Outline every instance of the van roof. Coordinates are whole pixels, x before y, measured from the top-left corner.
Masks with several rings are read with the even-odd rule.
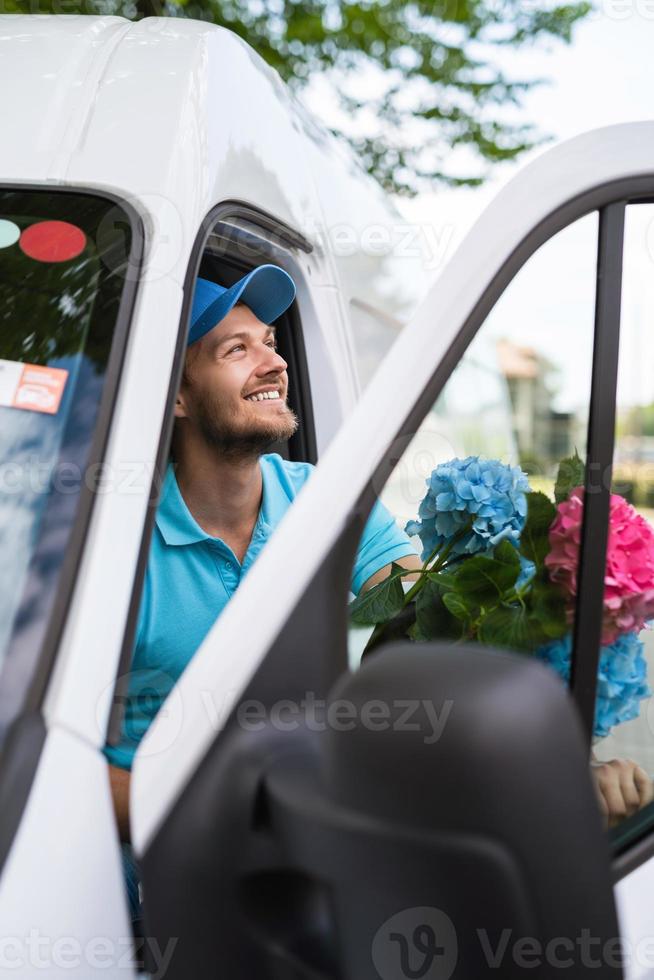
[[[278,76],[247,44],[230,31],[202,22],[178,18],[147,18],[136,23],[119,17],[51,15],[8,15],[0,17],[0,86],[11,95],[11,113],[5,113],[0,151],[0,180],[4,183],[50,183],[104,188],[142,203],[144,211],[159,210],[162,198],[174,222],[196,227],[217,201],[251,199],[253,185],[260,206],[298,229],[319,210],[308,166],[303,164],[307,139],[333,153],[333,139],[304,110]]]

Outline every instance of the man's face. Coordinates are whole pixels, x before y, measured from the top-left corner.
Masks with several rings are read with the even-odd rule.
[[[258,455],[277,441],[291,438],[298,426],[298,419],[286,403],[288,385],[287,364],[276,351],[275,329],[262,323],[248,307],[237,304],[221,322],[188,349],[185,378],[178,395],[175,416],[187,420],[184,425],[194,427],[207,444],[233,456]]]

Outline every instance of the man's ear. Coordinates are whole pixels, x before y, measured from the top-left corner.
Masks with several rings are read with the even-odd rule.
[[[188,414],[186,396],[184,392],[180,389],[177,394],[175,405],[174,414],[174,418],[187,418]]]
[[[180,384],[176,398],[174,416],[176,418],[188,418],[189,414],[189,405],[188,400],[189,394],[190,380],[188,371],[191,361],[196,356],[196,348],[202,341],[198,341],[191,355],[191,351],[187,349]]]

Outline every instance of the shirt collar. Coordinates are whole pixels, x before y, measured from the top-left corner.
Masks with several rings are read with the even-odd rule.
[[[173,546],[185,545],[205,541],[221,541],[206,533],[196,521],[185,503],[177,482],[172,462],[168,462],[159,504],[155,518],[156,523],[166,543]],[[272,503],[269,484],[270,476],[262,456],[261,466],[263,489],[262,502],[253,533],[253,537],[262,533],[267,536],[271,532],[274,516],[271,512]]]

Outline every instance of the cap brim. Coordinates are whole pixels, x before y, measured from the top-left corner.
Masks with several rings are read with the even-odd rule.
[[[284,270],[277,266],[266,264],[256,268],[227,290],[204,310],[202,314],[190,328],[188,341],[189,345],[200,339],[225,317],[239,301],[248,306],[258,319],[267,324],[271,324],[289,308],[295,297],[296,292],[293,280]]]

